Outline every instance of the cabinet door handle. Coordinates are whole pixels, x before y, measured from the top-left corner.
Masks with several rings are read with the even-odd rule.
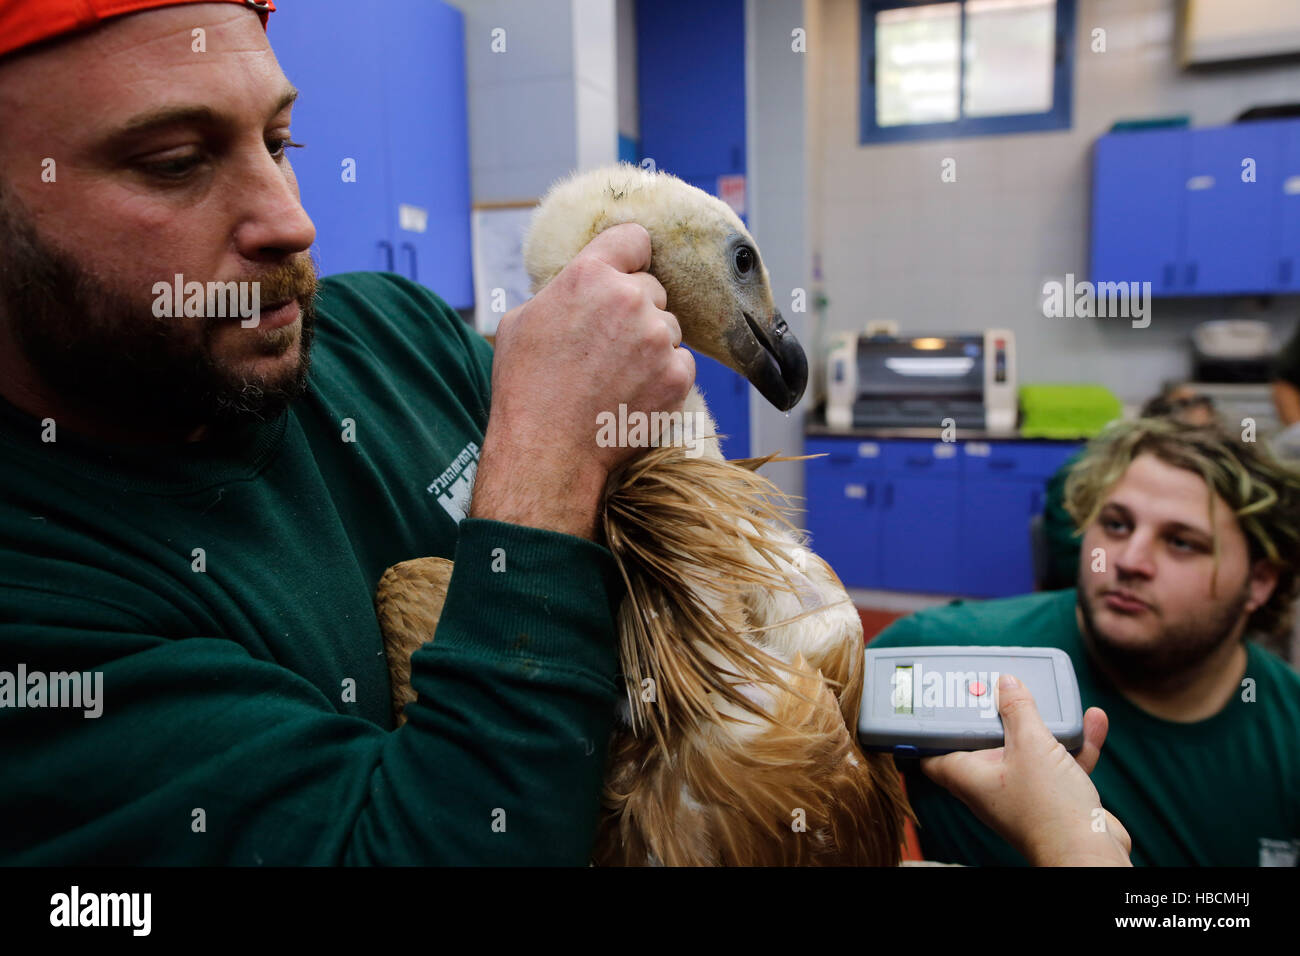
[[[1289,257],[1279,259],[1278,272],[1279,283],[1283,285],[1288,285],[1292,282],[1293,259]]]
[[[1194,261],[1187,263],[1185,278],[1185,287],[1192,288],[1196,285],[1197,269],[1197,263]]]
[[[378,240],[378,246],[386,252],[387,266],[386,271],[393,272],[395,269],[395,262],[394,251],[392,243],[386,240]]]
[[[893,499],[893,486],[892,481],[885,483],[884,487],[882,508],[887,509],[892,507]]]
[[[1163,274],[1163,287],[1167,289],[1173,285],[1175,277],[1175,267],[1174,263],[1170,262],[1164,265]]]
[[[407,242],[403,242],[400,247],[404,250],[409,251],[410,257],[410,272],[409,279],[418,280],[417,257],[417,251],[413,243]]]

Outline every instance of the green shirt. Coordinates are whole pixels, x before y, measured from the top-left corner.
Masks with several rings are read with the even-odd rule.
[[[489,407],[491,349],[434,293],[392,274],[354,274],[322,280],[309,393],[276,419],[204,442],[133,450],[92,442],[62,430],[45,442],[41,422],[0,404],[0,863],[304,864],[585,864],[595,835],[605,750],[618,692],[614,613],[622,592],[610,552],[583,538],[465,517]],[[455,569],[435,642],[413,655],[409,722],[394,731],[388,671],[372,601],[377,579],[393,563],[430,554],[455,558]],[[35,671],[102,674],[101,715],[37,705]],[[12,693],[21,666],[29,677],[24,708]]]
[[[959,602],[902,619],[885,630],[871,646],[978,645],[1045,646],[1062,648],[1070,655],[1078,680],[1083,707],[1100,706],[1109,716],[1109,734],[1092,777],[1104,806],[1124,824],[1133,841],[1132,858],[1135,865],[1295,865],[1300,846],[1300,676],[1273,654],[1248,641],[1246,679],[1252,680],[1216,716],[1194,723],[1174,723],[1154,717],[1127,701],[1087,660],[1075,616],[1076,592],[1072,589],[985,602]],[[901,761],[911,802],[919,818],[921,848],[927,859],[978,865],[1023,865],[1026,861],[959,802],[924,776],[916,761]]]

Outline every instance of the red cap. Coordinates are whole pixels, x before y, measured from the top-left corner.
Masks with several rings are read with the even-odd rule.
[[[111,18],[150,9],[196,2],[214,2],[214,0],[0,0],[0,57],[29,46],[76,32],[90,29]],[[275,10],[274,0],[220,0],[220,2],[234,2],[258,11],[265,29],[268,15]]]

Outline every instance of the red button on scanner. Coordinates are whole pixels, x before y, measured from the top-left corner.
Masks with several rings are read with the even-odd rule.
[[[986,693],[987,689],[984,683],[977,680],[972,682],[968,686],[972,695],[977,697],[982,696]]]

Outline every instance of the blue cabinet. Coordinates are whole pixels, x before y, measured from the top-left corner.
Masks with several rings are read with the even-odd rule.
[[[958,515],[960,463],[957,444],[928,441],[889,441],[881,443],[881,468],[883,475],[880,497],[880,586],[887,589],[950,592],[956,590],[958,571]]]
[[[1094,281],[1151,282],[1153,293],[1173,293],[1177,267],[1181,254],[1181,207],[1182,171],[1185,155],[1185,130],[1158,130],[1102,137],[1095,146],[1090,270]]]
[[[1011,441],[949,443],[901,440],[863,441],[847,437],[809,437],[804,452],[826,455],[806,462],[807,528],[813,549],[830,563],[846,586],[917,592],[993,597],[1025,593],[1034,588],[1029,521],[1043,509],[1046,481],[1079,447],[1078,443]]]
[[[1300,194],[1300,121],[1251,122],[1218,128],[1162,130],[1108,135],[1097,141],[1094,160],[1090,278],[1095,282],[1151,282],[1154,295],[1222,295],[1292,291],[1300,287],[1296,273],[1300,251],[1300,226],[1292,197]]]
[[[271,18],[268,35],[283,72],[300,93],[292,114],[293,136],[306,147],[290,154],[303,205],[317,229],[315,251],[322,275],[351,271],[393,270],[392,242],[386,237],[386,214],[391,205],[383,109],[384,88],[381,73],[374,67],[381,59],[380,33],[363,21],[353,29],[341,30],[343,14],[352,8],[336,0],[325,0],[318,16],[286,11]]]
[[[959,537],[964,558],[957,592],[982,597],[1005,596],[1033,591],[1034,583],[1032,549],[1029,537],[1030,520],[1044,509],[1047,481],[1076,452],[1078,445],[1062,443],[999,441],[995,442],[966,442],[963,447],[963,504]]]
[[[891,475],[884,481],[880,527],[880,586],[886,589],[949,593],[958,591],[960,562],[959,545],[959,514],[960,484],[956,477],[932,477]]]
[[[383,26],[385,101],[389,106],[387,137],[392,185],[388,227],[395,243],[398,271],[438,292],[452,307],[467,308],[473,305],[471,254],[468,133],[463,13],[437,0],[385,0],[383,21],[394,17],[401,29]]]
[[[745,16],[743,0],[657,0],[637,5],[637,55],[641,155],[652,158],[659,167],[714,192],[718,175],[745,173]]]
[[[1290,124],[1284,128],[1282,139],[1282,160],[1276,196],[1279,207],[1277,273],[1280,288],[1290,292],[1300,291],[1300,124]]]
[[[704,397],[722,438],[722,454],[729,459],[749,457],[749,396],[751,387],[747,380],[721,364],[696,352],[692,352],[696,365],[696,385]]]
[[[462,13],[439,0],[390,0],[383,18],[357,16],[357,4],[340,0],[314,0],[310,13],[287,11],[271,19],[270,40],[286,76],[301,92],[292,123],[295,137],[307,146],[291,156],[305,207],[317,228],[316,252],[322,275],[358,270],[394,270],[427,285],[456,307],[471,307],[473,300],[470,254],[470,196]]]
[[[974,555],[964,562],[957,592],[974,596],[989,597],[1027,593],[1034,589],[1033,563],[1029,537],[1030,521],[1034,515],[1042,512],[1045,492],[1041,485],[1033,482],[975,479],[965,483],[965,491],[972,506],[962,510],[960,540]]]
[[[880,464],[880,443],[859,442],[843,439],[809,439],[805,444],[805,454],[827,456],[807,461],[805,475],[806,527],[811,537],[811,548],[831,565],[846,586],[864,588],[881,587],[880,547],[881,503],[884,479]]]
[[[657,0],[638,4],[636,16],[640,156],[654,160],[656,168],[670,173],[715,196],[718,176],[746,173],[745,16],[743,0]],[[749,456],[749,385],[742,376],[709,359],[697,355],[697,382],[725,435],[722,452],[729,458]]]
[[[1281,130],[1277,123],[1261,123],[1191,131],[1187,136],[1188,152],[1184,190],[1186,225],[1181,284],[1184,294],[1232,294],[1270,289],[1276,283],[1276,231],[1271,227],[1278,205],[1277,197],[1281,151]],[[1245,181],[1243,163],[1254,162],[1253,181]]]

